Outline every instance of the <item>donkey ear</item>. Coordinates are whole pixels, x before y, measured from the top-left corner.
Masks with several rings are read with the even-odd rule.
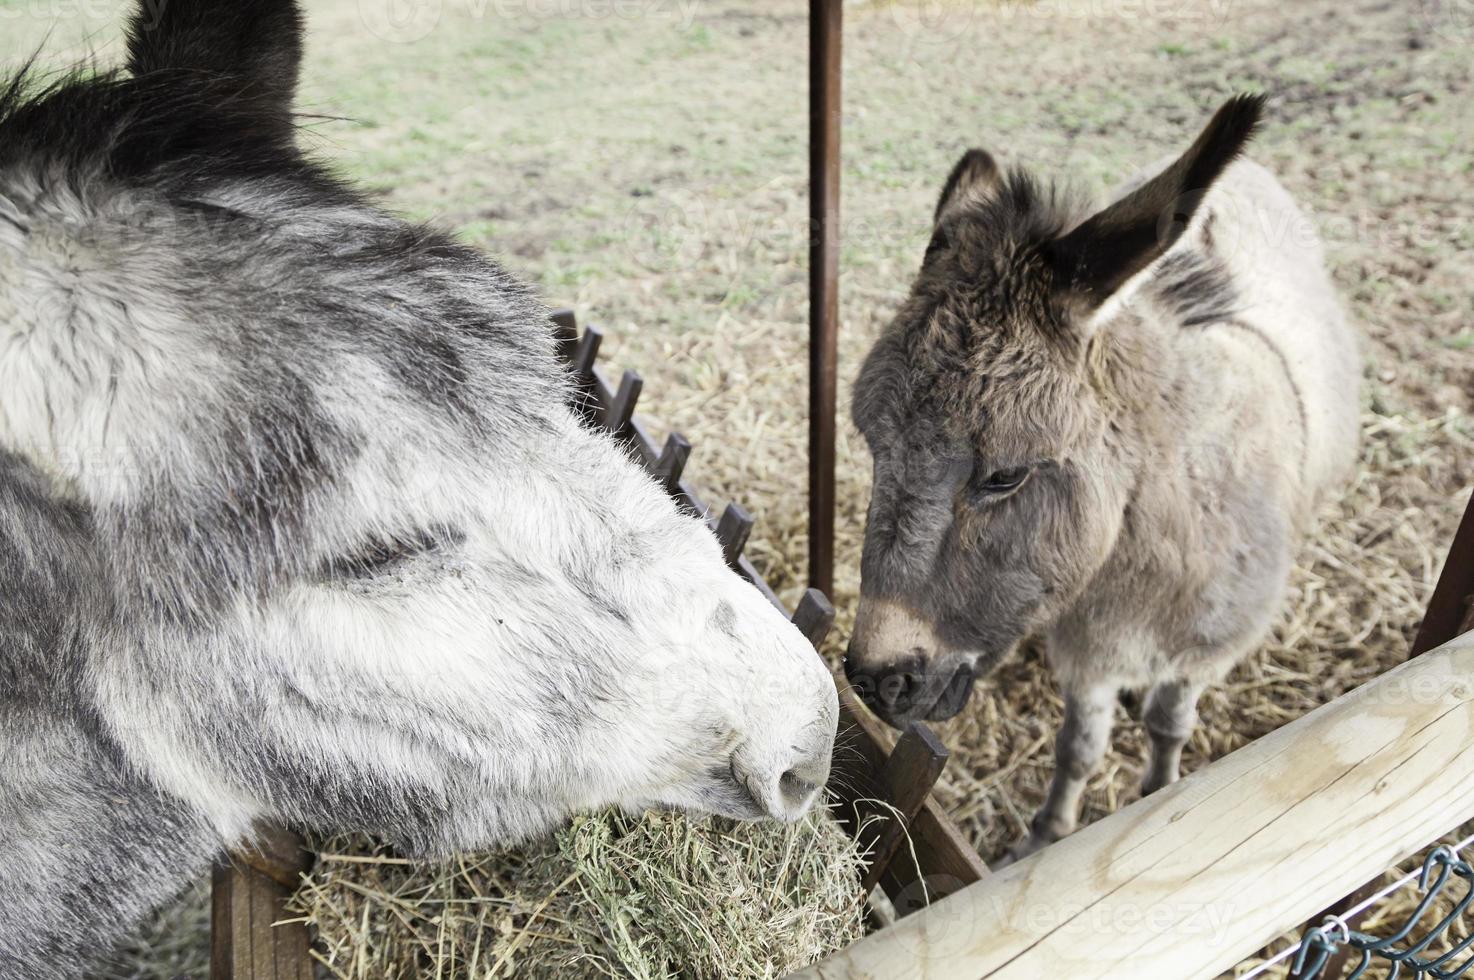
[[[1086,312],[1095,310],[1127,282],[1161,256],[1180,238],[1212,184],[1241,152],[1253,134],[1263,109],[1264,96],[1239,95],[1229,100],[1216,113],[1191,147],[1163,172],[1050,244],[1046,252],[1055,272],[1056,289],[1063,299]]]
[[[302,51],[302,20],[296,0],[140,0],[127,28],[128,69],[135,77],[157,72],[181,72],[207,77],[229,77],[246,82],[244,93],[284,112],[290,110],[296,88]]]
[[[945,183],[937,205],[934,220],[939,222],[943,214],[953,202],[969,198],[979,198],[987,195],[997,186],[1001,178],[1000,171],[992,156],[984,150],[975,148],[967,151],[954,167]]]

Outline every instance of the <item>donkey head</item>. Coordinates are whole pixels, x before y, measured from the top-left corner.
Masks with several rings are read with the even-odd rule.
[[[578,424],[545,312],[523,285],[470,248],[384,213],[300,152],[292,104],[301,50],[301,15],[292,0],[145,1],[129,32],[128,71],[65,79],[34,95],[23,78],[0,88],[0,449],[21,454],[87,510],[116,606],[106,622],[113,649],[89,665],[104,725],[142,772],[231,831],[261,816],[378,830],[429,848],[501,841],[540,829],[576,810],[613,804],[687,806],[742,817],[797,818],[826,781],[838,710],[833,678],[796,629],[728,569],[709,530],[676,507],[612,439]]]
[[[1259,98],[1237,97],[1222,107],[1189,150],[1155,178],[1093,216],[1021,173],[1001,174],[988,153],[972,149],[957,164],[941,193],[933,236],[911,294],[869,354],[856,384],[852,414],[874,457],[874,475],[862,563],[862,599],[845,667],[847,676],[870,705],[891,723],[951,717],[964,706],[975,678],[989,670],[1027,634],[1042,627],[1077,598],[1114,547],[1141,461],[1119,423],[1133,396],[1131,379],[1121,378],[1096,329],[1119,309],[1128,284],[1163,255],[1184,231],[1208,188],[1248,141],[1262,105]]]

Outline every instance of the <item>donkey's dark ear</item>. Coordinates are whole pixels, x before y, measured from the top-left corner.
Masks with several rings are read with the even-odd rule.
[[[1263,96],[1240,95],[1231,99],[1220,108],[1190,148],[1160,174],[1050,244],[1046,252],[1055,272],[1056,288],[1061,298],[1078,310],[1093,311],[1131,279],[1167,251],[1182,235],[1211,185],[1244,148],[1254,132],[1264,104]]]
[[[127,28],[128,69],[137,77],[159,72],[177,72],[179,77],[232,78],[246,83],[242,93],[287,112],[290,108],[297,84],[302,50],[302,20],[296,0],[137,0],[137,8]]]
[[[943,214],[952,203],[967,198],[979,198],[991,192],[999,183],[1001,176],[998,166],[991,155],[983,150],[974,148],[967,151],[954,167],[945,184],[936,207],[935,220],[939,222]]]

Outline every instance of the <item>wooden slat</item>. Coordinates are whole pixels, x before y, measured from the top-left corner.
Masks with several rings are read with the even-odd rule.
[[[603,423],[606,430],[615,435],[622,434],[633,417],[638,399],[643,387],[643,380],[637,372],[626,370],[622,376],[620,385],[603,414]]]
[[[563,308],[552,311],[550,318],[554,325],[554,334],[557,345],[558,354],[565,361],[571,360],[578,341],[578,334],[575,313],[570,309]]]
[[[715,533],[722,548],[725,561],[730,566],[735,568],[750,536],[754,521],[750,514],[738,504],[730,503],[723,512],[717,524]]]
[[[961,830],[934,797],[928,797],[908,828],[910,842],[894,856],[881,876],[881,884],[899,916],[906,916],[988,877],[991,872]]]
[[[285,906],[302,871],[310,865],[310,858],[297,836],[274,827],[259,833],[257,849],[239,852],[215,868],[212,880],[212,923],[211,980],[313,980],[314,970],[309,953],[310,939],[306,926],[297,922],[277,923],[283,918]]]
[[[610,403],[607,391],[602,399],[597,397],[594,389],[598,382],[595,365],[603,337],[602,332],[596,327],[590,326],[585,328],[574,347],[570,364],[570,370],[574,380],[575,396],[575,407],[585,418],[596,422],[600,420],[602,408]]]
[[[862,890],[868,893],[878,882],[907,836],[907,830],[931,792],[945,765],[949,753],[927,726],[913,723],[906,731],[891,752],[876,779],[886,806],[876,806],[862,827],[858,840],[863,851],[869,854],[869,867],[862,881]]]
[[[827,596],[821,591],[812,587],[806,590],[792,616],[792,622],[817,650],[826,638],[832,627],[836,617],[836,611]]]
[[[858,978],[917,976],[922,963],[928,979],[1160,977],[1187,980],[1213,977],[1262,947],[1285,928],[1457,826],[1474,810],[1474,635],[1467,635],[1403,665],[1041,851],[845,950],[799,977]]]
[[[665,443],[651,468],[652,474],[668,494],[676,497],[680,492],[680,481],[691,452],[691,444],[681,433],[671,433],[667,438]]]
[[[1412,650],[1414,656],[1447,642],[1461,632],[1460,627],[1474,610],[1470,600],[1474,600],[1474,499],[1471,499],[1457,530]]]
[[[573,373],[580,378],[592,378],[603,337],[602,331],[598,327],[588,326],[580,337],[574,349],[571,365]],[[607,400],[603,403],[608,404]]]

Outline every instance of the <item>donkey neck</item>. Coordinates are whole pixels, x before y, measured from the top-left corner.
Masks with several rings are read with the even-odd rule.
[[[0,976],[47,976],[57,962],[78,968],[133,933],[145,916],[203,874],[222,844],[186,807],[119,765],[85,725],[49,708],[21,707],[0,696],[0,783],[7,791],[0,805],[0,836],[6,841],[5,856],[0,862],[0,899],[7,911],[0,919]]]

